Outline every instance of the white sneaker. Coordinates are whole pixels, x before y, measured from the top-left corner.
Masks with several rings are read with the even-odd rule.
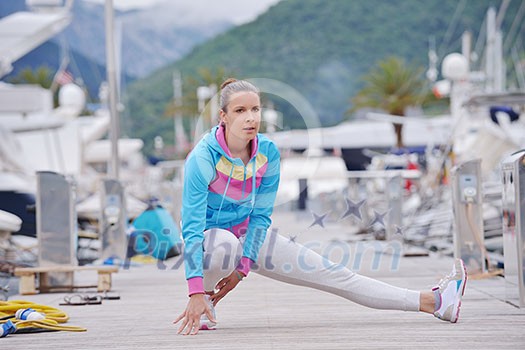
[[[200,330],[211,330],[215,329],[216,325],[216,322],[210,321],[206,314],[202,314],[200,320]],[[216,313],[213,304],[210,299],[210,295],[204,295],[205,299],[208,305],[209,306],[214,319],[216,319]]]
[[[467,274],[465,266],[461,259],[456,259],[451,273],[443,278],[432,290],[440,295],[440,305],[434,313],[434,316],[438,318],[452,323],[456,323],[459,317],[462,296],[463,296],[467,280]]]

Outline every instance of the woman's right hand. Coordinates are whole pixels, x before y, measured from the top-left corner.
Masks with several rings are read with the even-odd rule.
[[[208,305],[204,297],[204,294],[193,294],[188,302],[187,306],[185,310],[173,323],[175,324],[182,320],[182,323],[177,333],[185,335],[196,335],[200,328],[200,318],[202,314],[206,314],[209,320],[213,322],[216,322]]]

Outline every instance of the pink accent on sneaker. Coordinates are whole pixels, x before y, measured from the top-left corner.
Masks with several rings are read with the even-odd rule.
[[[463,266],[462,264],[464,271],[464,278],[465,276],[462,290],[462,296],[464,295],[465,289],[467,283],[468,277],[468,275],[466,267],[463,262]]]
[[[201,325],[200,330],[204,330],[206,331],[211,330],[209,331],[213,330],[217,330],[214,328],[209,328],[206,324],[202,324],[204,325]]]
[[[467,270],[466,267],[462,261],[462,265],[464,272],[464,281],[462,289],[462,297],[464,294],[466,285],[468,278]],[[457,311],[456,310],[455,320],[451,323],[455,323],[458,321],[459,317],[460,310],[461,306],[461,299],[458,304]]]

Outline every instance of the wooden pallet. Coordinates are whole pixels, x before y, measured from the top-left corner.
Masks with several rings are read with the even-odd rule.
[[[102,292],[111,290],[111,274],[118,272],[118,266],[81,266],[61,265],[59,266],[36,267],[22,268],[16,268],[14,274],[20,277],[19,288],[19,293],[23,295],[33,294],[37,294],[36,278],[38,274],[39,285],[38,288],[39,292],[48,292],[55,288],[64,289],[70,289],[88,287],[86,286],[72,286],[50,287],[48,284],[48,274],[53,273],[67,273],[72,274],[78,271],[97,271],[98,276],[97,291]]]

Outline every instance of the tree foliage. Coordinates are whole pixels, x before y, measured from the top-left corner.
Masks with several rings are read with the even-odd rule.
[[[398,116],[404,116],[407,108],[413,106],[418,106],[422,104],[427,96],[428,84],[422,77],[423,69],[407,66],[401,58],[391,56],[381,61],[363,78],[365,86],[352,98],[353,110],[365,107],[370,107],[380,109],[390,114]],[[397,147],[403,147],[402,128],[402,124],[394,124],[397,140]]]
[[[186,118],[196,118],[200,112],[198,109],[198,101],[196,92],[198,87],[205,86],[215,85],[218,89],[224,80],[230,75],[226,73],[226,69],[222,67],[212,69],[205,67],[207,68],[200,68],[197,75],[193,76],[187,76],[183,78],[183,93],[182,104],[176,105],[173,98],[167,105],[164,115],[170,117],[177,113]]]
[[[47,89],[51,87],[53,79],[51,71],[47,66],[41,66],[34,70],[30,68],[25,68],[20,71],[17,75],[10,79],[10,82],[14,84],[35,84]]]
[[[401,58],[391,56],[391,57],[381,61],[363,78],[365,85],[352,99],[353,109],[368,107],[379,108],[391,114],[399,116],[404,116],[405,109],[410,106],[416,106],[422,103],[426,95],[427,83],[422,77],[423,69],[407,66]]]
[[[302,95],[312,106],[323,126],[335,125],[343,120],[351,99],[366,84],[360,78],[379,61],[394,55],[423,68],[427,63],[429,38],[434,38],[438,48],[438,55],[441,60],[449,52],[460,51],[461,35],[468,28],[477,39],[488,6],[500,6],[501,0],[469,0],[452,27],[451,22],[458,5],[458,0],[369,0],[365,1],[331,0],[289,0],[279,2],[252,22],[236,27],[196,47],[184,58],[159,70],[150,76],[133,84],[128,90],[133,129],[130,135],[148,138],[157,131],[168,129],[165,120],[161,118],[172,98],[171,80],[173,70],[179,70],[184,77],[197,77],[202,67],[212,70],[222,67],[236,78],[264,78],[273,79],[288,85]],[[277,99],[273,100],[276,110],[283,114],[283,128],[305,128],[304,119],[290,102]],[[514,17],[507,15],[502,24],[503,31],[508,30]],[[516,13],[521,3],[511,1],[507,13]]]

